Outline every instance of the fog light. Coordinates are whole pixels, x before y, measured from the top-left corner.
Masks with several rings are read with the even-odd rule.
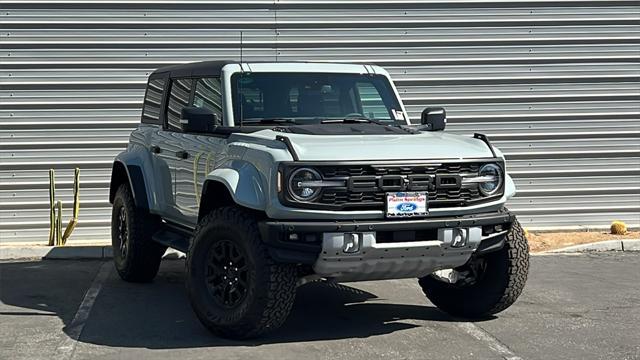
[[[451,247],[455,248],[462,247],[466,246],[468,237],[467,234],[467,229],[458,228],[454,228],[453,230]]]
[[[356,253],[360,251],[360,246],[361,240],[360,242],[361,235],[357,233],[345,233],[344,236],[342,251],[345,253]]]
[[[289,241],[297,241],[299,238],[298,234],[294,233],[290,233],[288,239],[289,237]]]

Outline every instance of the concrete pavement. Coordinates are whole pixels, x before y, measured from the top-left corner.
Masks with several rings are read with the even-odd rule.
[[[41,260],[0,263],[0,359],[261,359],[497,359],[512,358],[535,359],[640,359],[638,339],[640,332],[640,253],[615,253],[533,256],[530,277],[523,295],[513,307],[491,319],[474,323],[452,318],[440,312],[428,302],[413,279],[342,284],[312,283],[300,288],[293,312],[284,327],[269,337],[248,342],[235,342],[214,337],[199,324],[190,307],[184,289],[184,262],[180,260],[165,260],[158,278],[152,284],[132,284],[121,281],[110,264],[103,267],[105,274],[76,342],[73,336],[81,303],[86,304],[87,289],[94,289],[104,261]],[[74,344],[72,352],[60,350],[70,343]]]

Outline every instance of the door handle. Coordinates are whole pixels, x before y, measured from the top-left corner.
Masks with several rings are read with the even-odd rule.
[[[176,152],[176,156],[181,159],[187,159],[189,157],[189,153],[186,151],[185,150],[181,150]]]
[[[161,148],[160,147],[156,145],[152,145],[150,148],[150,151],[153,153],[157,154],[161,152]]]

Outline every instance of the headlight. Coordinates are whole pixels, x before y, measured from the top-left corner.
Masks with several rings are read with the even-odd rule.
[[[483,180],[479,184],[479,190],[483,195],[488,196],[495,194],[500,188],[502,184],[503,179],[501,169],[498,165],[494,164],[486,164],[480,168],[479,173],[479,178]]]
[[[299,201],[310,201],[319,195],[322,185],[322,177],[317,171],[310,168],[299,168],[290,174],[288,184],[288,188],[290,193],[293,198]]]

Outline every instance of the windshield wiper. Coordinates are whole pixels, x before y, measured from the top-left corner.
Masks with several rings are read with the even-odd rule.
[[[340,119],[326,119],[321,121],[321,124],[344,123],[344,124],[365,123],[371,123],[379,125],[387,126],[387,124],[385,124],[379,121],[365,117],[362,117],[350,116]]]
[[[281,124],[285,123],[296,124],[298,123],[294,120],[296,119],[288,118],[260,118],[262,119],[257,119],[243,120],[242,123],[244,125],[265,124]]]

